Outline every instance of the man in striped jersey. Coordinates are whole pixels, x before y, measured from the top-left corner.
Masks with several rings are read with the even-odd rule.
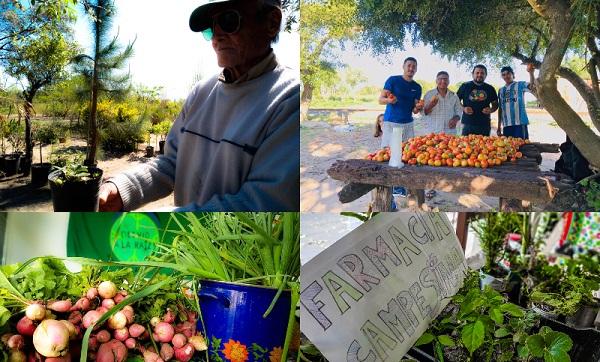
[[[498,117],[498,128],[497,132],[498,136],[503,135],[528,139],[528,118],[526,113],[525,94],[527,92],[535,94],[534,83],[534,70],[532,66],[527,69],[530,74],[530,82],[520,81],[515,81],[513,69],[509,66],[506,66],[501,69],[501,75],[506,84],[499,91],[498,96],[500,105]]]

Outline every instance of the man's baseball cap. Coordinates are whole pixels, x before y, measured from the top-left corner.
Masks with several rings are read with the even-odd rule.
[[[212,25],[212,19],[209,15],[213,9],[221,4],[228,3],[235,3],[237,0],[208,0],[208,2],[196,8],[192,13],[190,17],[189,24],[191,30],[195,32],[200,32],[211,27]],[[281,0],[262,0],[263,4],[281,8]]]

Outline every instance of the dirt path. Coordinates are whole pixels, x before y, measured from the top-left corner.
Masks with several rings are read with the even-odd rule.
[[[379,149],[380,139],[373,137],[373,124],[365,119],[375,119],[377,112],[366,114],[354,114],[348,125],[322,121],[308,121],[301,124],[300,176],[301,180],[301,199],[300,210],[304,212],[316,212],[367,211],[372,196],[368,194],[351,203],[340,204],[337,194],[341,189],[344,183],[330,178],[326,172],[333,162],[338,159],[363,158],[365,154]],[[486,211],[498,209],[498,198],[465,194],[457,194],[438,191],[435,197],[426,201],[427,208],[442,211]],[[552,143],[563,143],[566,136],[563,130],[552,124],[552,119],[544,114],[536,114],[529,127],[530,137],[533,141]],[[560,154],[543,154],[542,170],[552,169]],[[415,135],[430,133],[427,125],[417,119],[415,123]],[[395,198],[400,211],[410,209],[406,198]]]
[[[0,179],[0,211],[33,211],[40,212],[53,211],[51,196],[49,186],[39,188],[35,188],[30,185],[30,177],[25,177],[17,175],[4,179]],[[98,167],[104,171],[104,178],[107,178],[141,164],[148,162],[152,159],[145,157],[145,151],[141,151],[142,145],[139,150],[126,155],[117,156],[105,155],[105,160],[98,161]],[[136,211],[155,211],[171,209],[174,205],[173,194],[169,196],[145,205]],[[79,148],[84,146],[85,142],[80,140],[68,141],[68,147]],[[42,154],[46,162],[51,151],[50,145],[43,148]],[[34,154],[34,162],[39,162],[39,148],[36,148]]]

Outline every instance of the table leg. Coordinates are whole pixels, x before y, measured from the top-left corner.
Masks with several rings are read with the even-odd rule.
[[[387,212],[391,211],[392,193],[392,188],[385,186],[378,186],[376,189],[374,202],[373,203],[373,211]]]
[[[425,201],[425,190],[423,189],[412,189],[408,191],[413,197],[416,201],[417,207],[420,209],[424,203]]]

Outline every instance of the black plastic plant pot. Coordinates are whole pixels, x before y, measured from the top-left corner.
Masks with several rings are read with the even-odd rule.
[[[487,284],[493,289],[501,293],[507,291],[508,282],[506,278],[501,278],[493,276],[484,272],[480,270],[480,286],[482,291]]]
[[[102,170],[97,168],[89,168],[89,172],[96,177],[83,181],[68,181],[64,180],[62,171],[58,170],[51,171],[48,178],[52,196],[54,211],[58,212],[77,211],[98,211],[99,203],[98,197],[102,178]]]
[[[165,141],[159,141],[159,154],[164,154],[164,151]]]
[[[4,169],[6,176],[12,176],[18,173],[19,171],[21,157],[20,154],[10,154],[5,157],[4,162]]]
[[[541,304],[532,303],[531,306],[531,310],[538,314],[544,318],[550,320],[559,321],[560,318],[559,315],[550,311],[550,308],[545,305]]]
[[[580,329],[585,328],[589,328],[593,327],[594,321],[598,312],[598,308],[593,306],[589,306],[585,305],[586,306],[581,306],[575,314],[571,316],[567,316],[566,319],[567,324],[575,328],[579,328]]]
[[[48,184],[48,177],[52,164],[48,163],[41,163],[39,164],[33,164],[31,167],[31,182],[32,186],[37,187],[42,187]]]
[[[4,173],[5,171],[5,160],[6,156],[7,155],[4,154],[0,155],[0,173]]]
[[[25,176],[29,176],[30,175],[32,160],[29,158],[23,156],[20,160],[19,171],[21,173]]]
[[[573,340],[573,346],[569,353],[571,361],[584,362],[595,362],[600,361],[600,331],[593,328],[581,329],[577,329],[556,321],[543,318],[541,320],[541,325],[545,325],[550,327],[555,331],[566,333]]]
[[[154,155],[154,147],[152,146],[147,146],[146,149],[146,157],[153,157]]]

